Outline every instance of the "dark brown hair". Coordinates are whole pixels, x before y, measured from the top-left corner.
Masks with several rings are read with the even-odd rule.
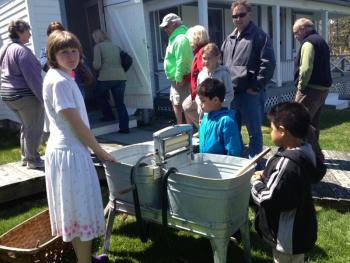
[[[223,102],[225,97],[226,91],[225,86],[223,82],[217,79],[213,78],[208,78],[201,82],[197,88],[196,93],[199,95],[213,99],[214,97],[218,97],[221,102]]]
[[[310,115],[308,110],[303,104],[296,102],[283,102],[273,106],[267,115],[268,119],[277,127],[284,126],[286,130],[290,132],[294,137],[302,139],[306,136],[310,126]]]
[[[66,31],[61,31],[58,30],[54,31],[49,35],[47,47],[47,62],[50,67],[54,68],[58,68],[59,66],[56,60],[56,56],[57,52],[63,49],[70,48],[74,48],[78,49],[80,58],[79,60],[81,60],[82,56],[82,49],[81,44],[79,40],[73,33]]]
[[[11,21],[8,26],[9,37],[12,39],[18,39],[19,37],[20,36],[16,33],[18,32],[22,33],[27,30],[30,30],[31,28],[29,24],[25,21],[20,19],[16,19]]]
[[[61,23],[57,21],[55,21],[51,22],[48,26],[47,31],[47,36],[49,36],[53,31],[57,30],[64,31],[65,29]]]

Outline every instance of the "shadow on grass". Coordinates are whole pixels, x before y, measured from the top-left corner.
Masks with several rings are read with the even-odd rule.
[[[325,250],[324,250],[320,247],[319,246],[315,246],[310,252],[311,253],[307,253],[305,259],[307,260],[305,261],[313,260],[322,259],[326,262],[329,257]]]
[[[8,129],[4,128],[0,128],[0,139],[1,137],[0,144],[0,149],[2,150],[15,148],[20,146],[20,141],[19,136],[20,138],[20,132],[16,130]]]
[[[209,239],[183,231],[169,228],[165,228],[157,224],[150,223],[149,241],[150,240],[152,244],[140,252],[120,251],[109,251],[109,254],[117,258],[125,258],[122,260],[117,260],[114,262],[133,262],[135,261],[149,263],[157,262],[162,263],[162,262],[205,263],[213,262],[213,254]],[[271,249],[261,241],[260,237],[255,232],[251,232],[252,262],[271,262]],[[132,238],[138,238],[138,227],[136,222],[126,222],[113,230],[112,235],[124,236]],[[233,242],[229,242],[227,253],[227,262],[234,263],[244,262],[244,254],[242,244],[238,246]]]
[[[47,206],[47,202],[46,193],[41,193],[28,197],[26,197],[12,201],[0,205],[0,218],[3,219],[7,219],[13,217],[18,216],[36,207],[40,208],[46,206]]]
[[[324,108],[321,114],[320,127],[321,131],[323,129],[327,129],[335,126],[340,125],[346,122],[349,122],[350,108],[342,110],[338,110],[326,108]]]
[[[319,198],[315,199],[315,204],[321,206],[322,206],[323,209],[333,209],[342,214],[346,214],[350,212],[350,201],[348,200],[338,200],[332,199]]]

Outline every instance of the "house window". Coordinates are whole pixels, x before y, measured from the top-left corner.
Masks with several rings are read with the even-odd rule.
[[[270,5],[268,8],[268,32],[267,32],[271,39],[273,39],[273,19],[272,8]]]
[[[173,7],[171,8],[163,9],[156,12],[155,11],[156,29],[156,34],[157,42],[156,40],[157,46],[157,50],[158,62],[162,63],[164,60],[166,49],[168,42],[168,36],[159,26],[164,16],[168,14],[169,13],[174,13],[178,15],[179,15],[179,8],[177,7]]]
[[[223,41],[223,10],[221,9],[214,9],[210,8],[209,10],[208,8],[208,20],[209,34],[210,40],[218,45],[220,48]]]

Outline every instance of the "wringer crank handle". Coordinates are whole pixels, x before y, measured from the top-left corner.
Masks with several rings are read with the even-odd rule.
[[[250,161],[247,165],[243,167],[238,171],[237,176],[240,176],[241,175],[248,170],[254,165],[256,164],[256,162],[266,155],[271,149],[272,148],[268,148],[266,149],[257,155],[252,159]]]

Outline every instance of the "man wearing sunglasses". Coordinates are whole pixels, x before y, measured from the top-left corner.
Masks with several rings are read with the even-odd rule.
[[[231,9],[232,17],[235,28],[231,34],[227,37],[222,46],[221,50],[223,54],[223,64],[229,68],[234,91],[234,99],[231,104],[232,108],[236,111],[236,118],[240,128],[243,123],[246,125],[249,136],[249,147],[248,152],[249,158],[252,158],[263,150],[263,140],[261,127],[263,119],[265,99],[265,85],[269,82],[273,75],[275,67],[275,58],[273,49],[270,38],[259,28],[251,21],[251,6],[245,1],[240,0],[232,2]],[[259,170],[263,168],[263,163],[258,163],[256,169]]]

